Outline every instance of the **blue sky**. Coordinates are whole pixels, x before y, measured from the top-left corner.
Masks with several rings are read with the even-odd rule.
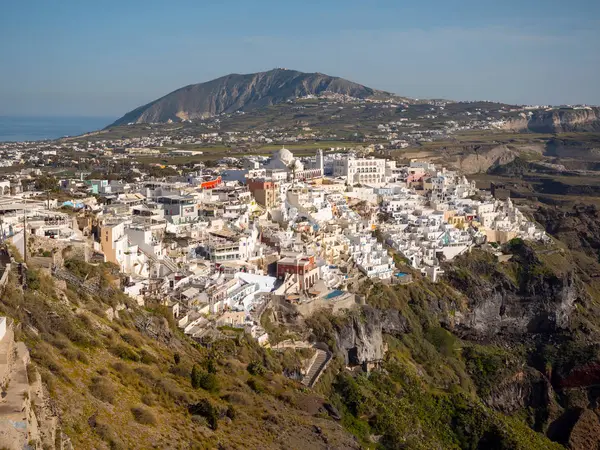
[[[282,67],[341,76],[368,86],[418,98],[430,97],[463,100],[483,99],[516,103],[600,103],[600,0],[519,0],[358,1],[306,0],[301,1],[239,0],[202,1],[108,0],[96,2],[68,0],[0,0],[0,115],[62,115],[117,116],[180,87],[231,73],[248,73]]]

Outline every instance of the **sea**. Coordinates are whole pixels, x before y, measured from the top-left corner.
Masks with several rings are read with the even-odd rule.
[[[116,120],[114,117],[75,117],[57,116],[53,117],[29,116],[0,116],[0,142],[14,142],[46,140],[79,135],[102,129]]]

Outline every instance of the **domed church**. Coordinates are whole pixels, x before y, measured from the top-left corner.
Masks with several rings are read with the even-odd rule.
[[[318,149],[314,163],[309,162],[309,168],[305,168],[305,165],[297,158],[295,158],[291,151],[283,147],[275,152],[274,152],[268,165],[267,168],[272,170],[286,172],[288,180],[296,179],[294,180],[305,180],[315,178],[319,178],[323,176],[323,154],[322,150]]]
[[[294,168],[296,172],[304,171],[304,166],[299,160],[295,158],[291,151],[283,147],[274,153],[269,164],[269,168],[290,171]]]

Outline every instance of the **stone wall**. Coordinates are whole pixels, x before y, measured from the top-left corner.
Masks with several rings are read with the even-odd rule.
[[[58,418],[54,412],[37,371],[28,371],[30,360],[29,352],[23,342],[15,342],[12,322],[8,327],[5,335],[0,342],[0,378],[2,382],[2,395],[0,399],[0,448],[9,450],[38,449],[44,448],[66,450],[72,449],[69,439],[59,430]],[[29,380],[30,372],[34,374],[35,379]]]
[[[337,313],[343,310],[353,309],[358,303],[357,298],[355,294],[348,293],[340,296],[339,298],[329,299],[319,298],[312,301],[304,302],[300,304],[296,305],[297,311],[302,315],[306,317],[321,309],[327,309],[334,313]]]

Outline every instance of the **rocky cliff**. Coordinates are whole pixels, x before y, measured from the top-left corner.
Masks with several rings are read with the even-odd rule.
[[[337,350],[344,355],[346,366],[355,366],[367,363],[380,361],[384,358],[385,350],[383,340],[383,333],[394,335],[408,332],[410,328],[406,319],[398,310],[380,310],[365,305],[358,313],[354,314],[340,327],[336,331]]]
[[[461,258],[447,267],[447,279],[452,286],[464,293],[468,299],[468,307],[465,311],[459,312],[452,318],[453,325],[472,338],[489,338],[500,334],[507,336],[521,336],[526,334],[553,333],[568,327],[571,314],[575,308],[575,304],[583,294],[577,285],[574,272],[567,270],[560,274],[551,271],[535,254],[528,246],[519,245],[510,264],[502,269],[492,260],[493,256],[480,253]]]
[[[286,100],[309,95],[320,95],[325,93],[346,95],[357,98],[384,97],[393,97],[391,94],[373,89],[344,79],[319,73],[307,73],[284,69],[275,69],[270,71],[244,75],[232,74],[207,82],[186,86],[148,104],[138,107],[115,122],[111,126],[133,123],[150,123],[197,119],[240,110],[244,111],[285,102]]]
[[[519,153],[506,145],[494,146],[474,146],[466,148],[463,154],[459,157],[455,166],[462,172],[466,174],[484,173],[491,167],[507,164],[514,160]]]
[[[503,129],[514,131],[528,131],[540,133],[550,133],[580,131],[596,131],[600,130],[600,108],[595,107],[587,109],[557,109],[548,111],[544,110],[535,111],[529,118],[525,117],[520,117],[509,120],[503,127]]]

